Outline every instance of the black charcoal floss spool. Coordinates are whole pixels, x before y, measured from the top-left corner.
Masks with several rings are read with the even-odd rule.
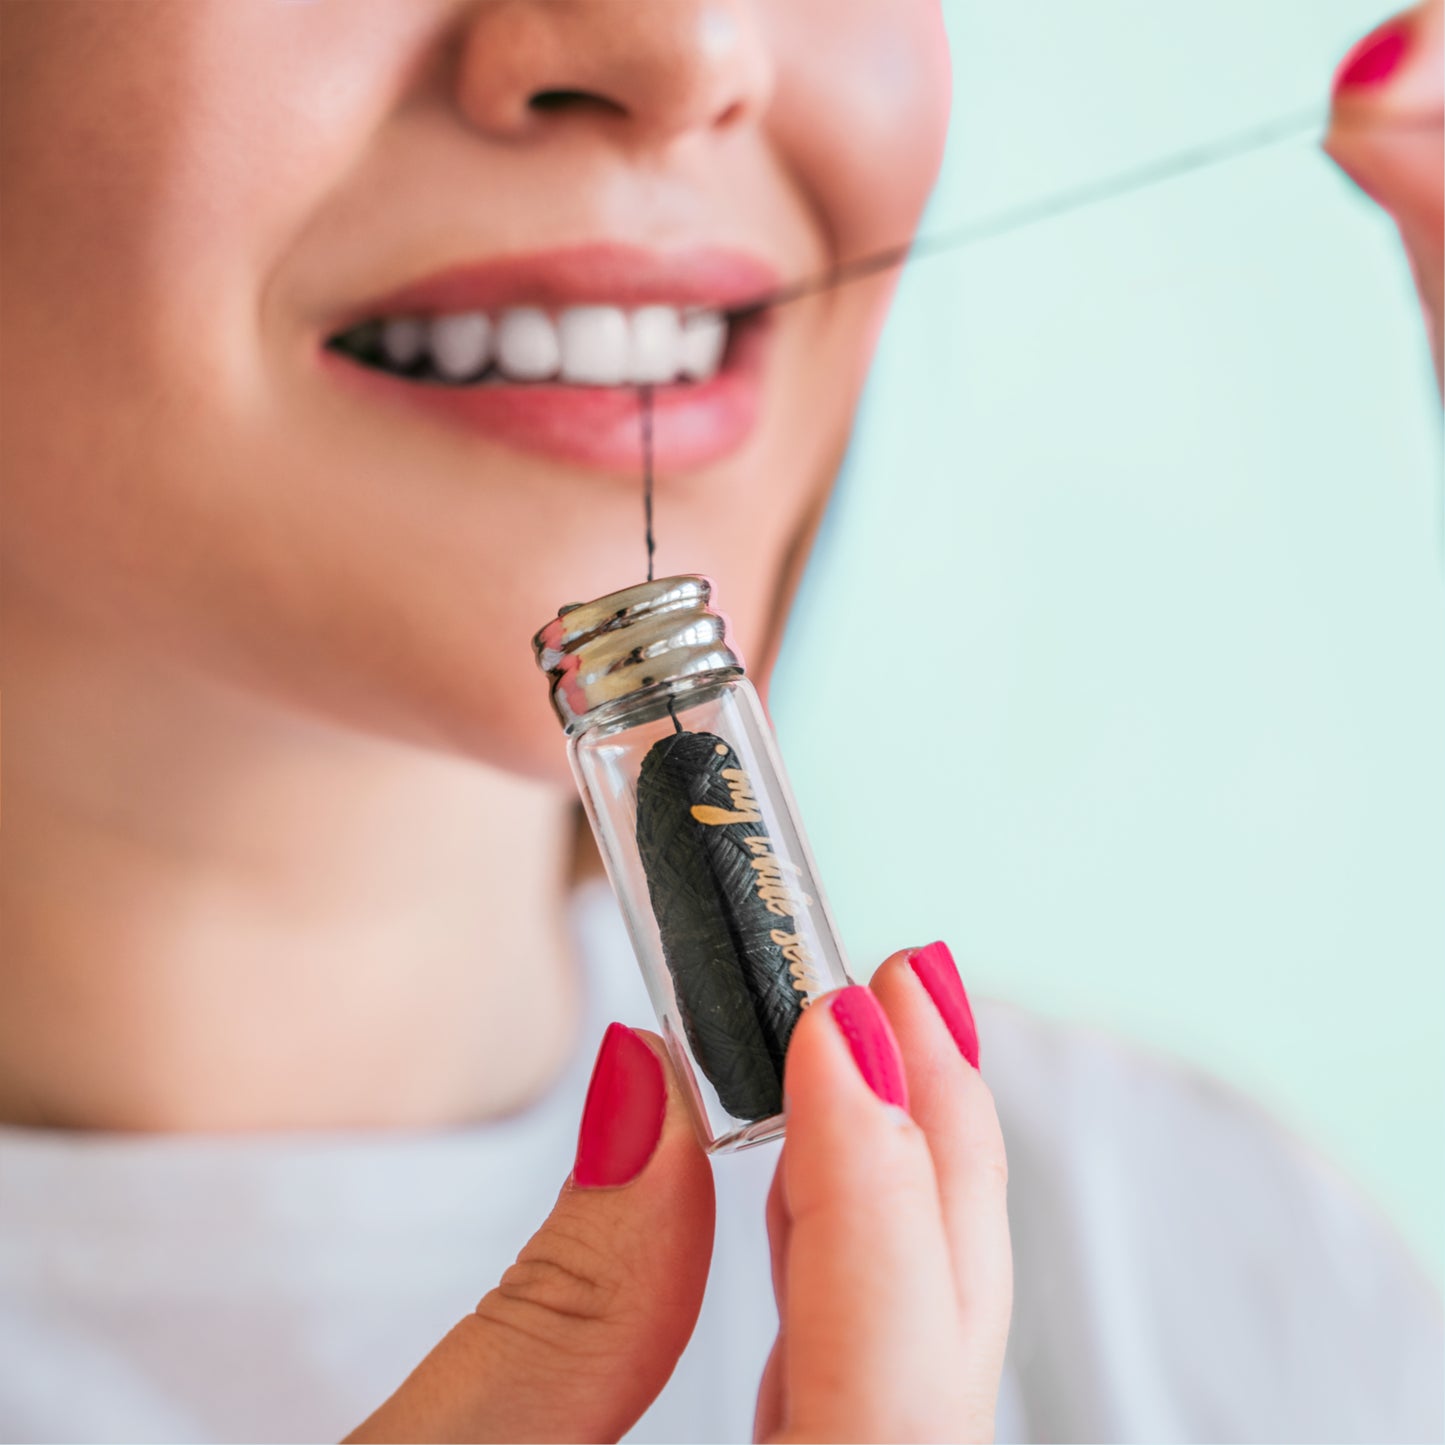
[[[562,611],[533,639],[538,663],[551,679],[552,702],[568,738],[568,754],[582,798],[673,1060],[692,1102],[702,1139],[710,1151],[731,1151],[781,1135],[783,1062],[793,1027],[813,998],[849,983],[843,954],[760,701],[726,638],[726,621],[711,608],[711,584],[702,576],[682,575],[644,583]]]

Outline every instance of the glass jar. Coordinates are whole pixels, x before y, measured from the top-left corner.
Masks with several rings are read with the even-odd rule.
[[[795,1021],[817,996],[849,983],[843,954],[760,701],[726,640],[724,619],[710,608],[711,583],[699,576],[679,576],[640,585],[562,610],[533,640],[539,664],[552,678],[552,701],[569,739],[569,757],[603,861],[617,897],[672,1059],[689,1096],[704,1144],[711,1151],[732,1151],[781,1136],[783,1060]]]

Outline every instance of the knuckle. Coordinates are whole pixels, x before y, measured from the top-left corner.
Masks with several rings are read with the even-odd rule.
[[[570,1233],[551,1228],[532,1240],[494,1288],[476,1305],[477,1317],[529,1348],[539,1346],[582,1360],[603,1358],[614,1352],[618,1322],[624,1314],[625,1280],[603,1246],[579,1233]]]

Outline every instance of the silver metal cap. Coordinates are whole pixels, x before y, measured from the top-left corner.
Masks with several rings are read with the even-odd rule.
[[[672,680],[720,669],[742,671],[742,664],[725,640],[725,619],[710,608],[711,582],[700,575],[682,575],[637,585],[586,603],[569,605],[537,633],[533,641],[538,663],[551,679],[551,700],[567,734],[574,733],[588,714],[605,704]]]

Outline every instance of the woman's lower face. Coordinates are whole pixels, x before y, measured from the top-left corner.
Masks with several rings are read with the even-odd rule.
[[[910,235],[940,158],[950,84],[937,0],[335,0],[238,6],[228,0],[14,1],[6,10],[5,384],[10,465],[5,570],[20,617],[42,617],[53,634],[108,629],[250,694],[358,729],[453,749],[507,767],[556,776],[561,754],[527,642],[557,605],[638,581],[644,567],[638,384],[654,388],[659,570],[709,572],[744,653],[765,666],[782,591],[840,454],[889,288],[868,282],[742,322],[728,310],[778,283]]]
[[[942,150],[949,77],[935,0],[155,0],[6,0],[0,62],[7,202],[0,210],[7,501],[0,574],[6,596],[6,1008],[0,1010],[0,1119],[102,1128],[209,1129],[435,1123],[502,1113],[537,1095],[575,1045],[576,983],[562,902],[576,802],[529,640],[558,606],[639,581],[645,566],[636,378],[655,377],[658,571],[711,573],[740,649],[761,681],[790,580],[835,469],[887,294],[880,283],[847,288],[736,329],[715,318],[748,293],[910,234]]]

